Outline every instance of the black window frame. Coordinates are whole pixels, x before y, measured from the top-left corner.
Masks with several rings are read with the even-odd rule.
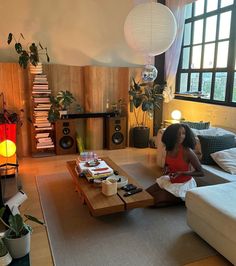
[[[190,65],[188,69],[181,69],[182,64],[182,60],[183,48],[190,47],[189,65],[191,61],[193,42],[193,31],[191,28],[191,38],[190,45],[184,45],[184,37],[182,42],[180,59],[177,72],[176,81],[176,92],[175,99],[181,99],[191,101],[222,105],[229,106],[236,106],[236,102],[232,102],[234,81],[235,66],[236,44],[236,0],[234,0],[234,4],[221,8],[220,9],[221,0],[218,1],[218,9],[210,12],[206,13],[207,2],[212,0],[204,0],[204,13],[200,15],[196,16],[193,15],[195,10],[195,3],[192,3],[192,14],[191,18],[185,19],[185,24],[191,22],[193,27],[195,21],[203,18],[203,38],[201,43],[202,47],[201,67],[203,63],[204,43],[205,28],[206,22],[206,18],[210,16],[215,15],[219,16],[221,13],[232,10],[230,36],[227,40],[229,39],[228,64],[226,68],[219,68],[215,67],[216,55],[217,51],[219,26],[219,19],[218,19],[216,31],[217,32],[216,41],[206,43],[216,43],[215,51],[214,64],[213,68],[208,68],[190,69]],[[200,73],[199,80],[198,88],[198,92],[201,92],[200,89],[202,78],[202,73],[206,72],[212,72],[212,79],[210,99],[202,98],[200,96],[192,95],[184,95],[180,93],[180,74],[183,73],[188,73],[188,92],[190,89],[190,79],[191,73]],[[226,88],[225,101],[214,100],[213,98],[215,81],[214,83],[215,72],[227,72],[227,79]]]

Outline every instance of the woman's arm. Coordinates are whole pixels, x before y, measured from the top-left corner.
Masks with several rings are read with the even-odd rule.
[[[192,166],[194,169],[193,171],[189,171],[182,174],[186,175],[190,175],[194,177],[194,176],[198,177],[196,176],[204,176],[204,173],[200,162],[197,156],[192,149],[188,148],[185,150],[186,154],[186,158]]]

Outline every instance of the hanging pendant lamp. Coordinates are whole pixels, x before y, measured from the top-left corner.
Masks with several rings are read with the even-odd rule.
[[[173,14],[168,7],[159,3],[151,2],[149,3],[139,4],[132,9],[129,13],[125,21],[124,28],[124,32],[125,38],[129,46],[136,51],[149,56],[153,56],[161,54],[170,48],[175,39],[177,30],[177,26],[175,18]]]

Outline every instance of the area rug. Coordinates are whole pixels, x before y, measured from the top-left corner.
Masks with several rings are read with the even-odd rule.
[[[126,212],[109,215],[96,218],[91,216],[86,205],[82,205],[77,192],[75,192],[73,183],[69,173],[58,173],[58,174],[39,176],[36,177],[37,185],[48,233],[49,240],[55,265],[60,266],[70,265],[71,266],[106,266],[130,265],[145,266],[173,266],[182,265],[211,256],[216,254],[216,251],[194,233],[191,230],[186,224],[186,212],[184,206],[180,206],[156,209],[154,208],[144,208],[136,209]],[[132,171],[139,171],[135,163],[133,166],[129,165],[122,166],[130,175]],[[143,175],[138,178],[144,179]],[[151,176],[156,174],[149,173]]]

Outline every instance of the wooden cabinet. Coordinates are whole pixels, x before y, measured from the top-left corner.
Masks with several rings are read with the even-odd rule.
[[[43,74],[32,75],[31,86],[32,84],[32,94],[31,117],[31,130],[32,134],[31,138],[32,156],[35,157],[39,157],[46,156],[55,155],[54,132],[54,125],[48,121],[48,112],[51,106],[50,102],[50,98],[51,90],[48,85],[47,75]]]

